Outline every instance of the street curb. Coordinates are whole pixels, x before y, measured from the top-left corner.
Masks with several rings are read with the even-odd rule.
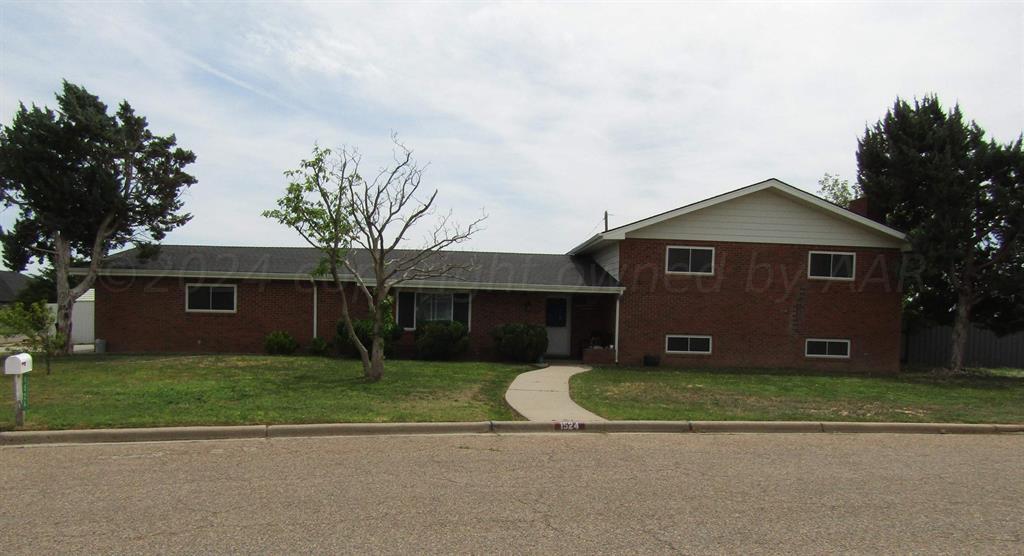
[[[809,433],[823,432],[822,424],[818,422],[786,421],[690,421],[693,432],[702,433]]]
[[[249,426],[200,426],[149,428],[103,429],[36,431],[10,431],[0,432],[0,446],[16,445],[70,443],[105,443],[189,440],[265,438],[267,426],[263,425]]]
[[[359,423],[227,426],[201,426],[154,428],[98,429],[39,431],[0,431],[0,446],[202,440],[351,436],[473,434],[570,433],[828,433],[851,434],[1024,434],[1024,424],[904,423],[767,421],[611,421],[589,422],[567,421],[483,421],[475,422]]]
[[[403,423],[347,423],[325,424],[275,425],[267,426],[267,438],[293,437],[336,436],[385,435],[421,434],[461,434],[486,433],[491,431],[491,422],[487,421],[480,422],[425,422]]]
[[[881,423],[859,422],[822,422],[823,432],[832,433],[901,433],[950,434],[993,434],[1001,432],[1012,432],[998,430],[996,425],[985,424],[933,423]]]
[[[600,421],[602,422],[587,423],[585,430],[593,432],[612,433],[689,433],[694,431],[689,421]]]

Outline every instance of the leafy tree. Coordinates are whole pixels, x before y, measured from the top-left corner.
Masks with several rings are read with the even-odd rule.
[[[305,241],[323,254],[318,273],[330,276],[341,293],[342,316],[349,340],[359,353],[366,379],[377,382],[383,375],[388,316],[390,312],[390,296],[394,287],[406,281],[456,275],[466,265],[450,264],[442,254],[444,249],[467,240],[480,228],[483,217],[463,227],[453,223],[450,213],[439,218],[427,234],[423,246],[398,252],[398,246],[412,230],[433,214],[436,190],[423,201],[418,196],[423,171],[412,158],[412,152],[393,137],[396,148],[394,164],[384,168],[372,179],[365,179],[359,172],[361,157],[357,151],[344,148],[336,152],[314,145],[311,159],[300,161],[299,168],[284,173],[290,180],[284,196],[277,201],[278,209],[266,211],[262,214],[296,230]],[[357,291],[366,299],[372,324],[370,346],[364,344],[356,331],[343,287],[346,282],[354,283]],[[355,247],[369,257],[369,268],[360,268],[352,258]]]
[[[49,303],[57,303],[56,274],[52,266],[48,265],[34,275],[30,275],[25,286],[17,295],[16,300],[26,305],[30,305],[38,301],[43,301]],[[79,276],[69,276],[68,280],[71,287],[76,286],[80,281]],[[80,264],[73,261],[73,265]]]
[[[841,179],[839,175],[826,172],[818,182],[819,188],[818,195],[823,198],[835,204],[844,208],[849,208],[851,202],[864,194],[859,184],[855,183],[851,186],[847,180]]]
[[[972,321],[1001,333],[1024,328],[1024,243],[1021,239],[1024,217],[1024,156],[1021,139],[1004,145],[986,138],[984,130],[974,122],[966,122],[958,106],[946,111],[935,96],[928,96],[912,104],[898,99],[882,120],[866,130],[858,148],[858,179],[869,199],[885,213],[889,225],[907,232],[915,253],[921,257],[922,268],[918,277],[907,285],[910,310],[938,323],[953,323],[952,354],[948,367],[955,372],[962,372],[967,336]]]
[[[75,300],[93,286],[103,257],[111,250],[132,243],[143,247],[163,238],[167,232],[186,223],[192,216],[182,211],[181,191],[197,181],[183,169],[196,160],[193,152],[176,147],[175,135],[157,136],[150,131],[146,119],[137,115],[127,101],[121,102],[115,115],[108,114],[107,106],[82,87],[64,81],[62,91],[56,96],[58,109],[20,106],[10,125],[0,129],[0,193],[7,207],[15,206],[19,214],[12,228],[0,231],[5,263],[13,270],[21,270],[33,259],[52,264],[55,273],[57,326],[65,341],[64,352],[71,352],[71,310]],[[69,269],[76,259],[88,264],[78,284],[69,282]]]
[[[40,301],[30,305],[15,303],[0,309],[0,328],[5,334],[24,337],[23,345],[30,351],[43,354],[47,375],[51,374],[51,360],[63,348],[64,340],[61,334],[54,332],[55,317],[49,309],[45,301]]]

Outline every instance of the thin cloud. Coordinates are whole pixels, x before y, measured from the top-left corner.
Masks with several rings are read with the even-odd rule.
[[[111,103],[126,97],[160,134],[172,131],[200,157],[193,170],[201,182],[187,196],[193,222],[168,236],[171,243],[301,245],[299,237],[258,216],[283,191],[283,172],[308,153],[313,143],[360,146],[370,169],[390,159],[389,134],[394,129],[429,167],[425,183],[439,189],[442,207],[469,221],[484,207],[490,215],[486,230],[465,247],[477,249],[563,252],[592,233],[604,210],[612,210],[612,226],[773,176],[812,191],[824,171],[854,177],[856,139],[895,99],[936,92],[947,103],[960,101],[966,113],[1003,141],[1017,137],[1024,126],[1024,6],[1019,4],[865,5],[751,4],[605,5],[286,4],[3,5],[0,9],[3,50],[0,113],[8,121],[19,100],[49,104],[62,76],[84,85]]]

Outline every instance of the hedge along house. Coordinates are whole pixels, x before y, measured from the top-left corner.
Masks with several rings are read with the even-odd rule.
[[[406,283],[396,291],[396,318],[405,331],[399,347],[408,355],[417,324],[429,320],[460,320],[470,328],[471,358],[492,358],[491,330],[503,323],[523,322],[547,326],[550,356],[582,358],[586,361],[638,365],[644,362],[678,366],[781,367],[863,371],[896,371],[899,364],[901,299],[899,265],[907,241],[902,233],[779,181],[772,179],[594,235],[564,255],[448,251],[440,255],[455,263],[472,265],[472,270],[452,278]],[[285,329],[305,345],[315,336],[333,338],[340,313],[340,294],[329,281],[310,276],[320,256],[309,248],[163,246],[155,258],[141,260],[133,249],[106,259],[96,286],[96,329],[112,352],[259,352],[269,331]],[[356,317],[366,313],[365,301],[352,283],[344,288]],[[352,252],[356,268],[367,268],[365,252]]]

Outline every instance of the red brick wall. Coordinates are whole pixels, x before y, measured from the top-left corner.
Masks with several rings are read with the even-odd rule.
[[[621,301],[620,344],[620,364],[639,365],[645,353],[659,356],[663,365],[705,367],[778,367],[846,371],[897,372],[899,361],[901,295],[898,290],[898,250],[819,246],[627,239],[620,244],[620,279],[626,289]],[[715,247],[715,276],[704,277],[665,274],[665,248],[674,244]],[[855,280],[851,282],[807,279],[808,250],[856,251]],[[851,339],[851,356],[848,360],[814,359],[804,357],[804,341],[809,337]],[[665,334],[712,335],[712,355],[668,355],[664,353]]]
[[[169,278],[138,278],[102,277],[95,285],[96,300],[95,319],[96,337],[107,341],[110,352],[262,352],[265,336],[271,331],[282,330],[291,334],[304,346],[308,346],[312,336],[312,290],[309,282],[271,281],[207,281],[211,283],[232,283],[237,285],[237,313],[191,313],[185,311],[185,284],[202,282],[201,280]]]
[[[232,283],[238,286],[237,312],[232,314],[185,312],[185,284],[202,282],[190,279],[161,278],[131,279],[103,277],[96,282],[96,336],[108,342],[110,352],[224,352],[229,353],[262,352],[265,336],[273,330],[284,330],[296,338],[303,347],[307,347],[313,336],[312,322],[313,292],[310,282],[272,281],[208,281],[212,283]],[[473,293],[471,310],[470,357],[484,359],[494,358],[491,331],[501,323],[522,322],[544,325],[545,294],[521,292],[485,292]],[[341,300],[336,287],[322,282],[317,284],[317,323],[319,336],[333,341],[337,322],[341,317]],[[365,297],[352,286],[345,288],[353,317],[365,318],[367,306]],[[413,332],[406,332],[400,342],[399,355],[410,356],[413,352]]]
[[[328,282],[317,282],[317,309],[318,335],[328,341],[333,341],[337,333],[337,323],[342,317],[342,308],[341,298],[336,287]],[[353,318],[359,319],[367,317],[369,304],[364,294],[354,284],[350,284],[345,287],[350,312]],[[308,322],[312,317],[311,313],[306,313],[306,318]]]

